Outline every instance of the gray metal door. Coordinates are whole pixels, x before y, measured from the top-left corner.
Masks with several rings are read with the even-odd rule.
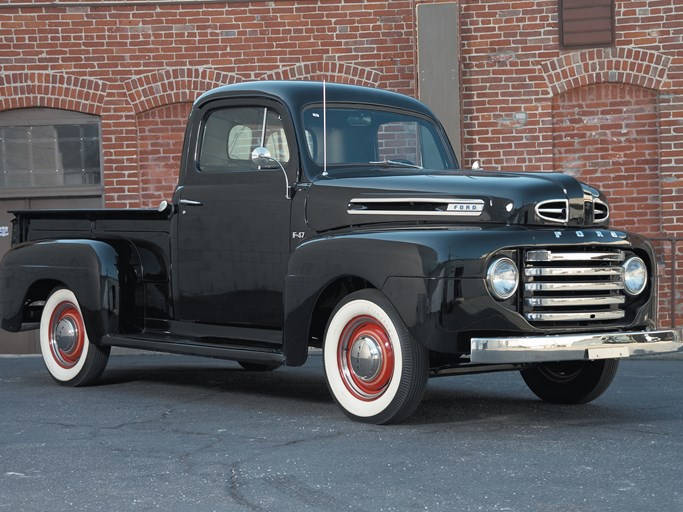
[[[462,166],[460,69],[459,3],[441,3],[439,4],[420,4],[417,8],[417,25],[419,92],[420,99],[437,113],[451,141],[454,150]]]

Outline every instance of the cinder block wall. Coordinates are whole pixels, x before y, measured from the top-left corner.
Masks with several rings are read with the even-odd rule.
[[[252,79],[318,79],[376,86],[418,96],[416,6],[433,1],[371,0],[316,0],[144,2],[132,0],[72,0],[58,7],[53,0],[6,0],[0,7],[0,110],[44,106],[101,115],[105,200],[109,207],[155,206],[160,200],[170,198],[176,179],[184,122],[192,101],[202,92],[217,85]],[[460,0],[463,151],[465,167],[480,158],[487,169],[567,172],[606,191],[612,203],[614,227],[637,230],[659,240],[662,301],[660,324],[683,323],[683,237],[683,3],[676,0],[616,0],[616,43],[612,47],[563,50],[559,47],[558,0]]]

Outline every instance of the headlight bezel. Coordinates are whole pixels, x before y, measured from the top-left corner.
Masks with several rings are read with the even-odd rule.
[[[622,265],[624,272],[623,278],[624,286],[624,292],[631,297],[636,297],[642,294],[647,287],[649,280],[648,269],[643,259],[637,256],[630,256]],[[642,282],[637,286],[629,286],[629,273],[633,274],[634,272],[638,272],[642,273]],[[634,264],[637,264],[638,269],[629,271],[629,267]]]
[[[505,256],[501,256],[494,259],[488,266],[486,274],[486,281],[488,290],[492,297],[500,301],[504,301],[513,297],[519,288],[520,274],[518,266],[512,258]],[[501,289],[498,285],[501,281],[497,278],[501,277],[503,273],[514,271],[514,286],[506,286]],[[508,283],[513,280],[507,278]]]

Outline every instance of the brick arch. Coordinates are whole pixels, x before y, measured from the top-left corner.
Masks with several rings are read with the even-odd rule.
[[[618,83],[637,86],[648,89],[657,90],[663,89],[672,58],[660,53],[631,47],[620,47],[618,48],[594,49],[581,52],[566,54],[542,64],[542,68],[552,96],[583,86],[602,83]]]
[[[261,80],[271,79],[286,80],[300,80],[304,79],[315,80],[325,80],[356,85],[377,86],[382,75],[379,71],[347,63],[329,62],[315,63],[302,63],[288,68],[272,71],[261,76]]]
[[[14,73],[0,74],[0,110],[41,107],[75,111],[95,115],[101,115],[106,98],[107,82],[90,78],[73,76],[65,74],[41,72]]]
[[[163,69],[128,80],[124,84],[129,100],[136,114],[148,111],[162,106],[180,103],[191,103],[200,95],[208,90],[218,86],[234,83],[242,80],[240,76],[230,73],[222,72],[208,68],[174,68],[172,69]]]

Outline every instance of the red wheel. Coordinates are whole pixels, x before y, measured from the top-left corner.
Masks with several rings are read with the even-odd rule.
[[[109,348],[101,348],[91,343],[88,337],[84,320],[77,300],[73,292],[67,289],[56,289],[46,301],[41,318],[40,331],[40,344],[44,362],[49,372],[56,381],[62,384],[74,386],[86,385],[97,379],[105,368],[109,354]]]
[[[395,360],[393,346],[387,331],[375,318],[368,316],[360,316],[351,320],[346,326],[342,332],[337,356],[340,373],[348,390],[358,398],[362,400],[374,400],[383,394],[391,381],[394,371]]]
[[[377,424],[401,421],[415,410],[422,398],[428,377],[428,351],[413,339],[396,311],[383,294],[377,290],[362,290],[346,297],[334,310],[326,330],[323,348],[323,359],[328,386],[335,400],[349,417],[355,420]]]
[[[77,365],[83,353],[85,345],[85,328],[80,311],[76,305],[69,301],[64,301],[56,305],[50,315],[48,336],[51,354],[57,364],[64,369],[70,369]]]

